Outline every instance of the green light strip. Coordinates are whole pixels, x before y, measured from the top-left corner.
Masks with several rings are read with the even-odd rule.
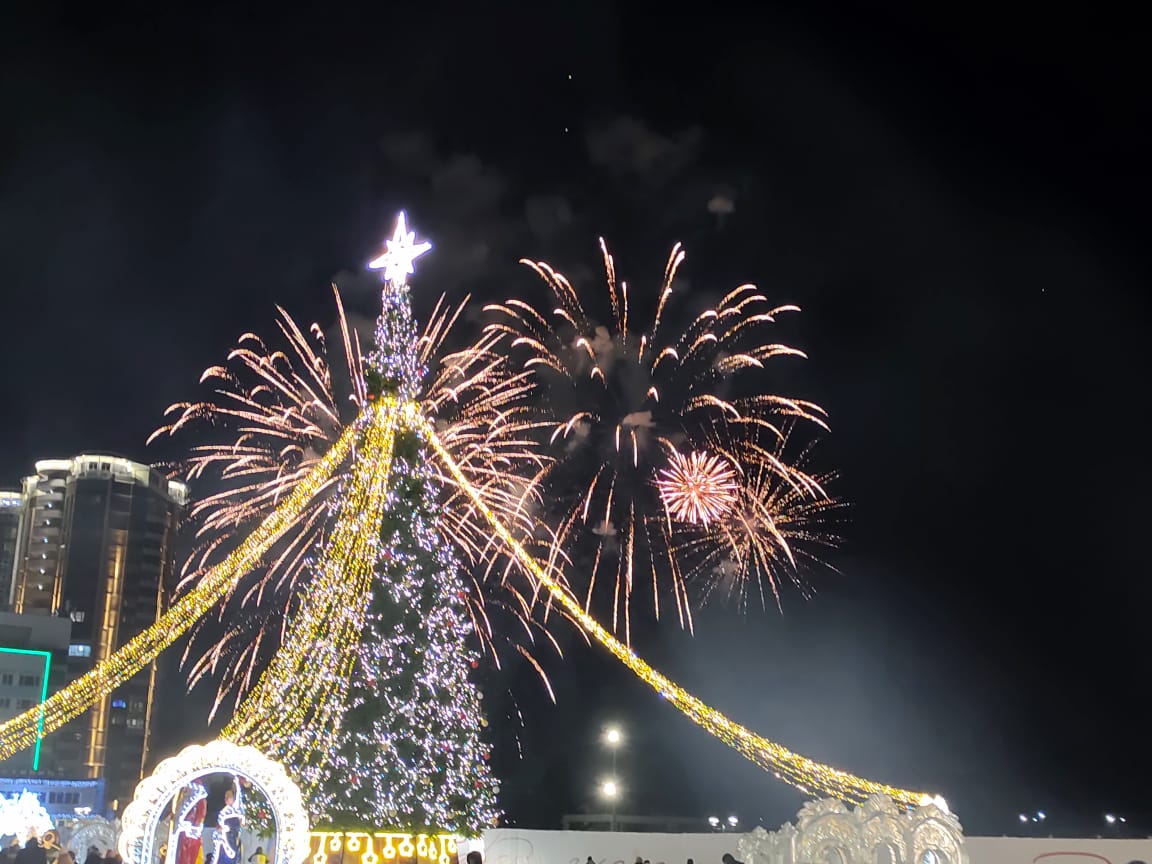
[[[42,690],[40,704],[40,711],[37,736],[34,752],[32,771],[36,773],[39,769],[42,742],[44,734],[44,705],[48,698],[49,676],[51,661],[51,652],[46,651],[0,647],[0,653],[40,656],[44,658],[44,667],[42,677]]]

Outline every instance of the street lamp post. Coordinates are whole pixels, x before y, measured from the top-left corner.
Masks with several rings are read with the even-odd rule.
[[[601,794],[610,801],[611,813],[610,830],[615,832],[616,814],[616,802],[619,795],[619,788],[614,778],[603,781],[601,788]]]
[[[601,791],[611,802],[610,830],[614,832],[616,828],[616,803],[619,796],[619,789],[616,782],[617,772],[617,752],[623,740],[623,734],[618,726],[609,726],[604,730],[603,743],[610,749],[612,762],[612,779],[604,783]]]

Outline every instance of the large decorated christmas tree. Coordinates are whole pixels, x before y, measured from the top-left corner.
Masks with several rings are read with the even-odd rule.
[[[412,831],[472,835],[493,824],[497,816],[495,784],[488,765],[489,751],[482,739],[481,695],[468,673],[479,664],[468,644],[471,626],[459,562],[437,530],[437,490],[425,442],[416,430],[396,434],[369,604],[348,691],[345,710],[325,758],[312,780],[313,808],[335,827],[393,826]],[[415,400],[425,374],[416,351],[418,335],[407,284],[412,260],[429,246],[415,245],[401,218],[395,237],[375,266],[384,267],[383,303],[365,373],[368,400]]]

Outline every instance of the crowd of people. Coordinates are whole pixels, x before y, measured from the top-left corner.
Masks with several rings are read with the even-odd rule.
[[[731,853],[725,853],[721,859],[721,864],[742,864],[742,862],[737,861]],[[634,864],[651,864],[651,861],[640,856],[636,856]],[[588,856],[585,864],[600,864],[592,856]],[[687,858],[687,864],[694,864],[693,858]],[[471,859],[469,859],[469,864],[472,864]]]
[[[63,849],[50,841],[42,843],[39,837],[31,836],[22,847],[15,838],[0,856],[0,864],[123,864],[122,858],[115,850],[109,849],[102,855],[96,846],[90,846],[82,863],[74,850]]]

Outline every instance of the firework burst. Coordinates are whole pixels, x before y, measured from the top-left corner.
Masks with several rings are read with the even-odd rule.
[[[780,608],[782,586],[791,585],[806,597],[809,593],[805,573],[816,567],[829,567],[821,553],[840,544],[831,526],[845,505],[826,491],[835,474],[805,474],[811,447],[806,447],[793,459],[787,461],[793,473],[783,476],[775,464],[784,462],[789,438],[785,434],[772,449],[773,460],[757,459],[746,467],[735,490],[733,505],[711,523],[684,522],[673,535],[674,552],[703,602],[718,600],[746,609],[750,598],[758,599],[761,606],[766,607],[770,599]],[[797,482],[798,477],[806,477],[806,482]]]
[[[671,451],[668,467],[660,469],[655,482],[669,519],[706,526],[724,516],[736,504],[737,473],[725,457],[702,451],[693,451],[686,456],[677,451]]]
[[[198,499],[190,511],[197,545],[184,564],[177,591],[188,591],[246,530],[267,516],[310,471],[367,402],[359,337],[348,323],[338,291],[334,285],[342,371],[350,392],[346,401],[339,400],[323,330],[314,323],[306,332],[280,307],[276,321],[283,347],[272,347],[254,333],[244,334],[224,365],[209,367],[200,380],[213,386],[211,399],[175,403],[165,413],[174,420],[155,431],[149,441],[186,432],[206,433],[217,440],[192,448],[189,458],[171,469],[188,481],[212,480],[219,490]],[[459,351],[445,352],[443,347],[467,300],[453,307],[441,297],[418,340],[417,355],[427,373],[418,399],[447,447],[494,512],[534,549],[552,544],[531,514],[539,502],[539,482],[548,461],[538,454],[536,426],[525,403],[534,388],[527,373],[514,374],[487,336]],[[330,518],[330,495],[347,477],[347,465],[326,483],[265,559],[262,566],[243,579],[221,607],[217,621],[198,622],[184,655],[191,686],[208,676],[220,680],[213,715],[230,696],[238,701],[254,682],[283,635]],[[548,682],[532,648],[540,640],[560,650],[542,621],[533,589],[521,580],[469,497],[461,494],[449,472],[440,470],[444,518],[438,525],[445,541],[458,547],[471,567],[470,613],[481,647],[499,664],[497,643],[509,641]]]
[[[668,259],[650,323],[637,332],[627,284],[617,279],[614,261],[601,240],[610,313],[608,326],[593,319],[570,281],[545,262],[524,261],[549,287],[552,302],[544,313],[519,298],[485,307],[493,317],[486,334],[503,341],[515,365],[531,372],[552,415],[551,452],[558,462],[548,475],[548,495],[562,503],[553,554],[570,553],[589,578],[577,588],[587,609],[601,593],[611,593],[612,626],[628,635],[633,594],[644,584],[659,618],[661,595],[671,594],[681,626],[691,627],[691,611],[684,573],[674,554],[672,511],[703,521],[702,496],[681,498],[666,512],[673,480],[665,474],[663,487],[658,472],[665,467],[664,454],[710,450],[706,444],[719,436],[730,443],[723,457],[735,471],[746,462],[762,462],[791,484],[802,488],[810,479],[779,460],[764,458],[751,442],[762,432],[780,436],[781,421],[800,419],[824,426],[824,412],[813,403],[764,391],[762,373],[773,358],[804,355],[798,350],[766,338],[770,326],[796,306],[772,306],[755,285],[741,285],[677,330],[663,323],[683,253],[678,243]],[[720,466],[703,455],[696,468]],[[710,500],[719,506],[725,495],[717,490]]]

